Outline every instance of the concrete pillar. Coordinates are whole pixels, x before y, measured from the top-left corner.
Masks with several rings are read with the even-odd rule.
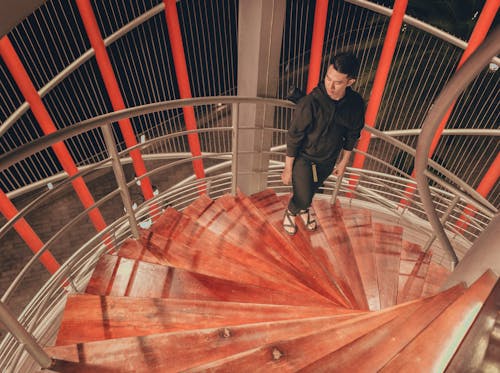
[[[490,269],[498,276],[500,273],[500,214],[497,214],[461,260],[443,286],[443,290],[449,288],[461,282],[465,282],[469,286],[486,271]]]
[[[238,34],[238,96],[275,98],[278,90],[279,66],[282,42],[283,27],[286,8],[286,0],[240,0],[239,5]],[[242,104],[239,109],[238,122],[239,122],[237,184],[244,193],[250,194],[263,190],[266,186],[269,155],[263,153],[270,150],[272,136],[269,131],[264,131],[265,128],[273,128],[274,118],[274,108],[261,105]]]

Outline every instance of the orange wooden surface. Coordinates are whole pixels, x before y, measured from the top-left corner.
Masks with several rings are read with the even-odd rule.
[[[413,299],[421,297],[432,254],[430,251],[426,252],[423,252],[420,246],[416,244],[407,241],[403,241],[403,246],[400,259],[399,281],[398,288],[397,303],[401,303]]]
[[[385,308],[397,304],[397,296],[399,280],[399,274],[400,258],[402,247],[402,227],[378,223],[373,224],[374,233],[375,255],[375,261],[376,265],[380,299],[380,308]]]
[[[62,345],[114,338],[119,338],[140,335],[154,334],[172,331],[211,328],[222,326],[326,316],[333,316],[337,314],[337,309],[326,307],[296,306],[230,302],[172,299],[164,299],[151,297],[143,298],[100,296],[85,294],[68,295],[68,297],[56,344]],[[343,308],[338,314],[347,314]]]
[[[349,208],[342,208],[342,215],[345,226],[350,239],[360,274],[366,299],[370,310],[380,310],[380,302],[377,273],[375,259],[374,241],[371,214],[368,210]]]
[[[357,264],[355,256],[348,233],[343,222],[340,205],[332,205],[326,200],[321,200],[317,199],[313,201],[313,207],[316,213],[318,220],[324,231],[336,259],[334,266],[338,271],[344,281],[340,285],[346,295],[351,293],[350,301],[359,308],[368,309],[368,305],[364,291],[360,273]]]
[[[53,372],[121,372],[220,371],[224,372],[269,371],[360,371],[429,371],[442,369],[469,327],[496,278],[488,272],[466,292],[460,285],[440,294],[439,289],[450,271],[430,260],[430,253],[423,253],[418,245],[402,241],[402,227],[371,222],[370,214],[362,209],[346,208],[318,199],[313,202],[319,224],[317,231],[308,232],[299,220],[299,232],[292,238],[280,226],[288,194],[278,196],[272,189],[248,197],[240,192],[237,196],[226,195],[214,201],[202,194],[182,212],[167,208],[150,229],[141,231],[142,240],[129,239],[113,254],[105,254],[99,259],[86,289],[87,295],[69,295],[56,343],[64,345],[46,349],[57,360]],[[362,311],[369,306],[373,309],[384,308],[376,312]],[[429,294],[439,294],[429,298],[421,298]]]
[[[425,372],[439,372],[444,370],[476,316],[497,280],[497,276],[489,271],[482,276],[442,313],[405,348],[388,363],[381,371],[386,372],[400,372],[409,370]]]
[[[313,372],[347,372],[351,371],[368,373],[378,371],[409,343],[441,313],[450,304],[458,298],[464,291],[463,286],[458,286],[432,298],[422,300],[419,305],[410,311],[401,315],[349,344],[308,366],[304,371]]]

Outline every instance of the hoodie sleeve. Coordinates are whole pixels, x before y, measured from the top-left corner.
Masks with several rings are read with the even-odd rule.
[[[313,118],[311,100],[307,95],[304,99],[300,100],[295,109],[287,134],[287,146],[286,155],[290,157],[297,157],[301,149],[308,130],[313,122]]]
[[[352,126],[349,130],[347,134],[343,145],[343,149],[348,151],[352,151],[356,143],[360,137],[360,133],[364,126],[364,121],[365,107],[363,99],[359,97],[353,106],[352,113]]]

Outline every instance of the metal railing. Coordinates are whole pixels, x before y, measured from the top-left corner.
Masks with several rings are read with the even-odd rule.
[[[95,235],[70,256],[32,299],[18,318],[19,323],[38,341],[43,341],[62,307],[66,293],[83,291],[95,265],[102,254],[113,252],[128,238],[137,236],[141,228],[136,226],[153,219],[169,206],[181,210],[197,198],[202,186],[212,198],[236,191],[237,181],[234,176],[237,172],[235,164],[238,156],[237,131],[239,126],[237,113],[239,105],[250,103],[290,110],[294,107],[290,102],[276,99],[233,97],[209,97],[184,100],[177,100],[152,104],[103,115],[71,126],[22,146],[17,151],[0,156],[0,171],[56,143],[95,129],[110,126],[117,120],[159,111],[176,109],[186,106],[213,106],[219,104],[231,106],[232,127],[205,128],[194,131],[182,131],[148,140],[120,153],[113,150],[113,144],[109,142],[109,158],[89,167],[39,196],[0,230],[0,238],[13,228],[16,221],[37,209],[48,199],[54,199],[67,188],[73,178],[88,175],[105,167],[114,169],[118,187],[97,201],[91,209],[112,201],[123,204],[126,211],[104,230]],[[189,178],[161,191],[152,200],[141,203],[134,211],[129,192],[141,179],[125,180],[122,166],[128,162],[128,154],[131,150],[140,149],[145,153],[157,143],[177,138],[181,139],[192,133],[215,134],[231,132],[231,139],[226,152],[203,153],[201,158],[215,160],[216,164],[206,170],[206,179]],[[399,175],[393,175],[375,170],[361,170],[349,168],[343,180],[332,177],[326,181],[323,190],[330,195],[335,190],[336,196],[375,204],[412,223],[418,222],[423,232],[432,239],[432,228],[426,222],[426,212],[417,194],[403,210],[399,203],[408,182],[413,182],[411,176],[372,154],[367,154],[383,168],[390,169]],[[426,171],[436,184],[431,188],[435,202],[448,230],[467,245],[471,244],[497,210],[470,187],[435,163],[429,162],[433,171]],[[87,210],[78,213],[50,238],[39,252],[31,258],[2,297],[2,303],[7,304],[25,277],[33,268],[42,254],[53,249],[56,242],[67,236],[85,217]],[[271,159],[268,174],[268,186],[279,192],[287,192],[291,189],[282,185],[278,178],[284,159],[284,145],[277,143],[268,151]],[[17,343],[13,337],[8,335],[0,345],[0,369],[18,363],[23,345]],[[153,169],[141,177],[154,177],[182,166],[189,167],[193,159],[190,154],[183,154]],[[465,233],[455,225],[465,206],[473,206],[479,213],[474,217]],[[415,150],[393,138],[373,129],[366,129],[378,138],[410,154],[414,154]],[[272,134],[283,133],[282,129],[265,129]],[[435,172],[446,176],[447,181],[435,176]],[[356,189],[351,188],[352,180],[357,180]],[[151,206],[158,206],[152,213]]]

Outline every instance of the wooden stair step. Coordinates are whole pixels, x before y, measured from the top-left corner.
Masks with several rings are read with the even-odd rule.
[[[367,313],[336,324],[332,324],[330,328],[325,330],[313,330],[305,336],[295,336],[291,338],[274,341],[253,349],[186,370],[186,372],[236,372],[249,371],[281,372],[286,371],[295,372],[335,350],[353,341],[387,323],[399,315],[404,314],[418,305],[418,302],[411,302],[398,306],[375,313]]]
[[[121,258],[114,255],[104,255],[98,263],[86,289],[87,294],[138,297],[174,298],[208,300],[217,300],[239,302],[262,303],[296,305],[317,305],[333,307],[332,302],[325,298],[316,299],[306,294],[300,294],[296,292],[287,292],[211,277],[158,264],[143,262],[136,263],[136,259]],[[118,272],[122,272],[121,276],[114,276]],[[119,268],[123,265],[124,269]],[[127,273],[128,277],[123,274]]]
[[[372,219],[370,211],[366,209],[349,208],[342,207],[342,218],[351,242],[352,247],[360,274],[361,279],[368,306],[370,310],[380,310],[380,298],[379,294],[377,273],[374,250],[374,238],[372,224]]]
[[[446,268],[443,266],[432,261],[430,261],[422,292],[422,296],[426,297],[427,296],[433,295],[440,291],[441,286],[443,285],[451,273],[450,269]]]
[[[155,334],[137,337],[131,337],[98,341],[62,346],[49,347],[44,350],[55,359],[55,366],[46,372],[137,372],[178,372],[202,364],[246,351],[265,344],[308,335],[312,333],[332,328],[332,325],[340,325],[347,320],[358,318],[352,315],[338,315],[333,316],[294,320],[269,322],[186,331]],[[126,358],[126,367],[123,366]]]
[[[107,254],[102,256],[96,266],[85,291],[87,294],[120,296],[143,297],[152,297],[159,298],[168,296],[169,288],[170,269],[165,266]]]
[[[195,220],[199,219],[211,205],[214,201],[206,194],[201,194],[196,200],[191,203],[183,210],[183,214],[190,217]]]
[[[383,372],[400,372],[409,370],[426,372],[435,371],[443,371],[464,337],[494,286],[498,277],[490,270],[485,273],[473,284],[454,302],[381,370]]]
[[[375,259],[377,270],[377,274],[380,298],[380,305],[381,309],[397,304],[397,296],[399,280],[399,271],[402,246],[402,238],[403,230],[401,226],[397,226],[379,223],[373,223],[375,252]]]
[[[316,299],[324,297],[299,282],[277,267],[244,250],[232,244],[205,228],[197,226],[193,221],[185,224],[189,229],[185,229],[169,239],[152,232],[147,232],[142,238],[143,244],[159,258],[166,265],[209,276],[242,283],[259,286],[280,291],[288,291],[308,294]],[[186,220],[190,218],[182,217]]]
[[[100,296],[85,294],[73,294],[68,296],[62,320],[57,339],[56,345],[63,345],[87,342],[106,339],[148,335],[174,331],[222,327],[223,326],[327,316],[333,316],[337,314],[347,314],[348,310],[329,307],[295,306],[194,300]]]
[[[338,278],[328,257],[330,249],[324,237],[322,241],[316,240],[316,243],[326,245],[324,246],[310,246],[309,237],[305,236],[302,231],[298,231],[292,238],[283,232],[282,224],[283,212],[286,207],[277,195],[271,189],[268,194],[264,199],[260,193],[249,198],[245,197],[240,197],[245,207],[244,210],[252,211],[264,221],[269,222],[273,232],[284,240],[294,253],[298,255],[300,259],[306,263],[305,273],[301,276],[313,288],[317,290],[322,294],[332,299],[339,304],[349,308],[354,308],[350,302],[336,282]],[[323,235],[319,231],[316,237]]]
[[[294,277],[300,282],[333,301],[339,305],[349,306],[337,289],[327,286],[329,279],[324,277],[318,279],[312,274],[317,273],[318,263],[314,266],[309,265],[304,257],[298,257],[296,248],[292,245],[280,234],[267,223],[266,219],[244,194],[240,193],[237,198],[227,195],[220,197],[208,209],[217,211],[212,215],[217,217],[207,222],[207,227],[222,236],[230,242],[246,249],[254,255],[263,259],[267,262],[272,263]]]
[[[323,229],[327,238],[329,244],[333,251],[336,260],[334,266],[337,270],[342,280],[339,284],[345,294],[348,295],[352,303],[363,309],[368,309],[368,305],[362,282],[361,277],[349,236],[343,221],[341,208],[339,204],[333,205],[326,200],[322,199],[315,199],[312,204],[319,222]]]
[[[377,372],[384,366],[450,305],[454,301],[465,292],[464,285],[458,285],[431,298],[424,299],[419,306],[406,313],[401,315],[367,334],[320,359],[303,369],[304,372],[329,372],[334,371],[345,372],[349,371],[364,372]]]
[[[119,248],[117,251],[118,256],[130,259],[138,260],[151,263],[160,264],[160,260],[145,247],[142,244],[139,240],[131,239],[127,239]]]
[[[432,255],[431,251],[424,252],[419,245],[407,241],[403,241],[403,248],[400,259],[399,279],[397,299],[397,303],[401,303],[415,298],[421,297],[424,285]]]
[[[274,260],[288,265],[288,268],[292,270],[302,281],[307,281],[307,277],[313,277],[316,269],[312,268],[306,257],[297,251],[296,247],[286,238],[282,236],[280,232],[276,230],[266,217],[248,198],[240,193],[234,204],[229,206],[228,202],[221,206],[226,210],[230,220],[237,220],[250,232],[244,236],[240,236],[243,240],[241,244],[246,243],[248,239],[257,241],[257,244],[265,245],[267,250]],[[260,234],[256,235],[257,231]]]
[[[310,280],[314,280],[317,285],[311,284],[310,286],[316,289],[320,286],[324,295],[327,291],[327,296],[333,299],[346,307],[353,308],[353,305],[348,296],[344,295],[344,289],[339,286],[337,282],[340,281],[340,277],[336,273],[330,260],[331,254],[330,248],[324,237],[322,241],[316,240],[316,242],[326,245],[321,247],[317,246],[311,246],[310,242],[310,238],[302,232],[306,229],[299,230],[294,236],[289,236],[283,232],[282,224],[283,214],[286,207],[282,200],[271,190],[267,190],[251,196],[247,199],[247,206],[254,205],[262,214],[262,218],[269,222],[283,239],[294,248],[294,252],[298,253],[307,266],[305,272]],[[315,237],[322,236],[322,232],[318,232]]]

